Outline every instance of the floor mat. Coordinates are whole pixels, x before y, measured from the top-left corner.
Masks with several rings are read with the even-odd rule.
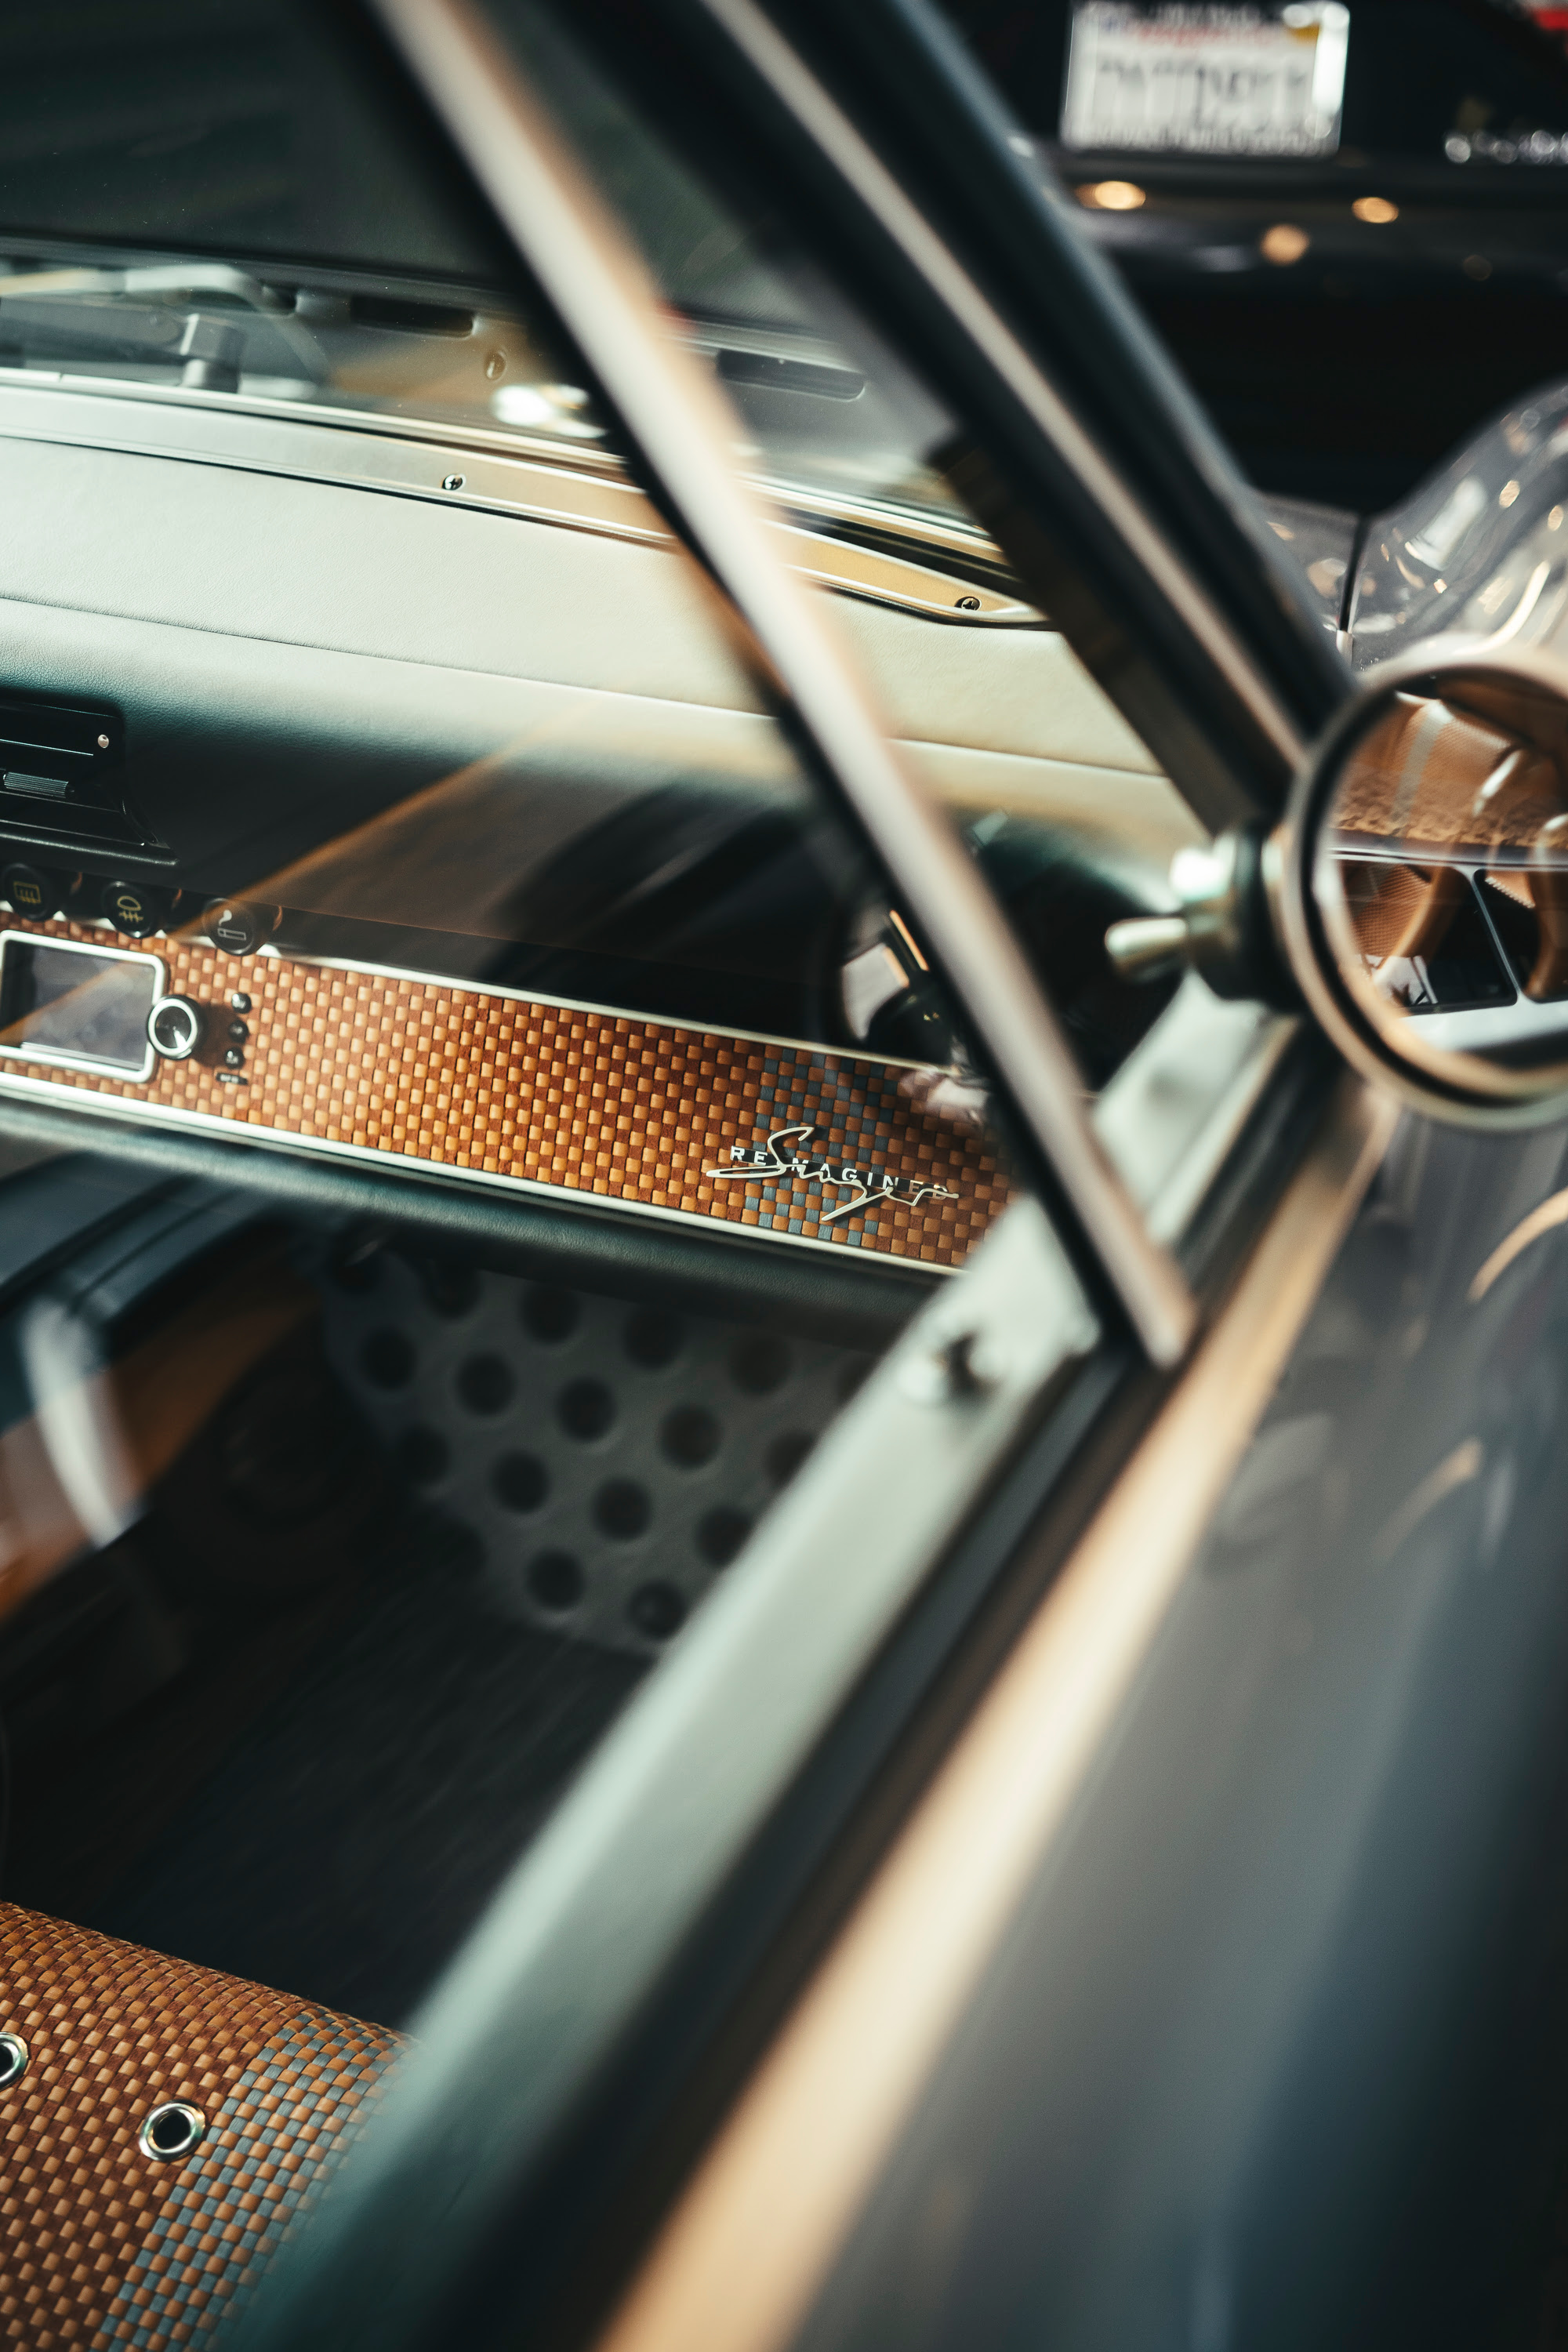
[[[435,1528],[373,1583],[352,1623],[247,1736],[121,1888],[110,1893],[88,1925],[387,2025],[404,2022],[642,1673],[638,1663],[500,1616],[461,1541]]]

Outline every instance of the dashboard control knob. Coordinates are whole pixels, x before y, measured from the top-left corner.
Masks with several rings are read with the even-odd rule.
[[[224,1066],[231,1069],[238,1069],[244,1066],[244,1053],[237,1047],[231,1046],[225,1051],[222,1057]]]
[[[7,864],[0,874],[0,891],[18,916],[34,919],[47,919],[60,914],[80,877],[50,867],[37,866],[23,860]]]
[[[165,1060],[183,1061],[191,1058],[200,1046],[205,1027],[205,1010],[195,1001],[181,995],[168,995],[157,1001],[147,1019],[147,1035],[155,1052]]]
[[[104,885],[100,895],[100,907],[103,915],[121,934],[138,939],[150,935],[166,922],[180,894],[133,881],[115,879]]]
[[[243,992],[235,992],[228,999],[230,1006],[235,1013],[241,1014],[248,1013],[252,1008],[252,1001],[249,995]]]
[[[209,901],[204,912],[204,929],[214,944],[229,954],[251,955],[276,927],[278,910],[237,899],[216,899]]]

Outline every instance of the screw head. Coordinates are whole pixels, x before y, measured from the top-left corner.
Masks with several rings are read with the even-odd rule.
[[[981,598],[973,594],[966,594],[956,599],[956,609],[970,612],[978,612],[981,608]]]
[[[97,738],[97,747],[101,751],[107,751],[110,746],[110,738],[108,733],[100,732]]]
[[[976,1398],[997,1384],[1004,1369],[1000,1352],[983,1332],[960,1330],[936,1338],[929,1347],[905,1362],[900,1370],[900,1385],[904,1394],[917,1403],[935,1405],[951,1404]]]
[[[464,475],[453,473],[443,478],[442,488],[448,491],[458,491],[464,487],[465,479]]]
[[[489,382],[498,381],[505,372],[507,364],[507,354],[498,349],[489,352],[484,363],[484,373]]]

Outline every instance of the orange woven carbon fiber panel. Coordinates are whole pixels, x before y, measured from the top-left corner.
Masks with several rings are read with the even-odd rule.
[[[0,2095],[0,2319],[7,2344],[30,2347],[184,2343],[201,2334],[280,2236],[297,2200],[285,2193],[310,2186],[325,2151],[399,2045],[396,2037],[276,1992],[0,1904],[0,2030],[20,2035],[29,2049],[26,2073]],[[143,2154],[136,2136],[152,2108],[175,2099],[199,2108],[208,2122],[205,2140],[181,2163]],[[310,2128],[278,2135],[275,2110],[297,2108],[303,2099]],[[205,2191],[197,2218],[190,2200],[198,2179]]]
[[[5,1073],[233,1124],[755,1229],[777,1236],[949,1266],[959,1265],[1005,1203],[1007,1188],[991,1140],[921,1111],[900,1089],[901,1069],[799,1045],[767,1044],[371,971],[344,971],[270,955],[235,958],[195,940],[160,938],[141,943],[166,961],[171,990],[222,1009],[236,991],[251,997],[243,1086],[195,1061],[161,1063],[147,1086],[7,1059]],[[868,1199],[833,1217],[854,1192],[783,1166],[755,1177],[725,1173],[731,1147],[748,1148],[783,1128],[812,1129],[780,1155],[851,1162],[868,1176]],[[132,946],[104,929],[11,919],[7,928],[104,945]]]

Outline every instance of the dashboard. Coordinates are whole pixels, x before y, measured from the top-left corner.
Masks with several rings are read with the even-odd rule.
[[[915,1025],[858,1035],[846,1018],[842,970],[852,950],[914,983],[917,955],[856,936],[868,881],[791,764],[751,682],[712,636],[689,578],[640,518],[595,516],[601,465],[568,523],[520,510],[528,462],[415,435],[235,411],[232,403],[0,383],[0,467],[10,523],[0,562],[0,1092],[489,1186],[941,1270],[959,1265],[1007,1198],[996,1142],[973,1120],[935,1111],[921,1068],[952,1058]],[[836,601],[930,782],[992,840],[1071,841],[1115,877],[1112,912],[1157,894],[1169,853],[1197,830],[1177,797],[1048,627],[936,621],[873,580]]]

